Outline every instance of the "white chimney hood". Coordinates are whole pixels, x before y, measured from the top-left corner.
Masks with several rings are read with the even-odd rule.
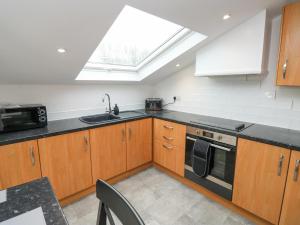
[[[266,9],[255,16],[228,32],[209,43],[199,50],[196,57],[196,71],[195,76],[243,75],[244,74],[260,74],[264,71],[263,64],[264,42],[265,38],[266,16]],[[219,21],[223,23],[227,21]]]

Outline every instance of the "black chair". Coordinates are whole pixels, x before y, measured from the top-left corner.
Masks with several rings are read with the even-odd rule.
[[[133,207],[125,197],[113,187],[102,180],[98,180],[96,184],[96,197],[100,200],[97,219],[97,225],[106,225],[108,220],[111,225],[115,225],[112,215],[110,210],[115,214],[123,225],[145,225],[143,221],[139,215]]]

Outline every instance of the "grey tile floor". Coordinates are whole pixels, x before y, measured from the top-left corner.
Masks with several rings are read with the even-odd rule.
[[[114,185],[132,204],[141,216],[147,225],[247,225],[254,224],[235,213],[214,202],[197,192],[185,186],[179,182],[154,168],[150,168],[140,173]],[[70,225],[95,225],[96,221],[98,206],[99,203],[94,193],[79,201],[67,206],[63,210],[68,220]]]

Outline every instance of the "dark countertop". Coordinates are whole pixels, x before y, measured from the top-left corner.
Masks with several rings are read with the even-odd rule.
[[[291,149],[300,151],[300,131],[292,130],[287,129],[283,128],[269,126],[263,125],[255,124],[239,133],[239,137],[248,139],[278,146]]]
[[[127,112],[122,112],[122,118],[103,122],[98,124],[89,124],[82,122],[77,118],[65,119],[61,120],[49,121],[47,127],[27,130],[21,131],[4,133],[0,134],[0,146],[19,142],[41,138],[46,137],[78,131],[110,125],[133,120],[150,117],[152,117],[144,113],[137,115],[133,113]]]
[[[244,123],[246,128],[252,125],[251,123],[226,119],[215,117],[201,115],[174,111],[162,111],[164,112],[160,112],[153,114],[153,117],[156,118],[178,123],[190,126],[197,127],[205,129],[208,129],[212,131],[221,132],[232,135],[237,136],[239,132],[231,130],[219,128],[213,125],[212,121],[216,121],[218,125],[219,124],[226,125],[234,124],[239,123],[237,124]],[[212,125],[207,125],[210,124]]]
[[[138,114],[131,111],[120,113],[121,118],[104,122],[97,124],[87,124],[82,122],[77,118],[52,121],[48,122],[48,127],[23,131],[0,134],[0,145],[4,145],[23,141],[36,139],[61,134],[78,131],[100,127],[119,123],[123,122],[136,120],[144,118],[156,118],[187,125],[193,126],[218,132],[221,132],[232,135],[279,146],[294,149],[300,151],[300,131],[291,130],[282,128],[273,127],[256,124],[252,125],[251,123],[243,122],[220,118],[195,114],[166,110],[158,112],[145,112],[145,110],[135,110],[140,113]],[[205,125],[206,124],[212,124],[215,122],[226,125],[230,125],[239,123],[245,123],[246,127],[247,128],[239,132],[226,129],[221,129],[213,126]],[[197,123],[199,122],[205,122],[205,124]]]
[[[7,201],[0,204],[0,222],[2,222],[9,219],[42,206],[43,213],[45,218],[46,225],[69,225],[58,202],[56,198],[49,182],[47,178],[42,178],[37,180],[24,184],[7,189]]]

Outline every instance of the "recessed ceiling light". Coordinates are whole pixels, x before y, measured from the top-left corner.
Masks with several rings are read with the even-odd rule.
[[[180,67],[180,64],[176,64],[176,67]]]
[[[63,48],[59,48],[58,47],[57,52],[61,53],[65,53],[67,51]]]
[[[223,16],[223,20],[226,20],[230,18],[232,16],[230,14],[226,14]]]

